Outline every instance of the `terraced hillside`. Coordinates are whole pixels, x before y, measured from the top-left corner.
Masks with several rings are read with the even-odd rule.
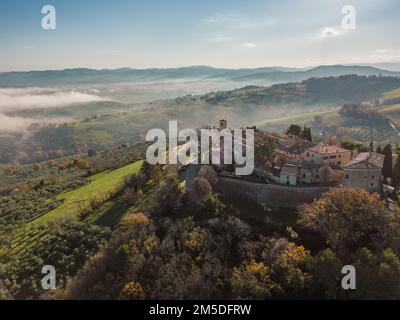
[[[93,206],[95,202],[98,209],[107,202],[112,200],[112,198],[123,184],[125,178],[139,172],[143,162],[139,161],[115,170],[103,172],[90,177],[88,184],[67,192],[60,194],[56,197],[47,199],[47,202],[53,202],[57,204],[57,207],[47,213],[36,218],[29,219],[20,227],[13,232],[10,245],[1,248],[0,257],[4,257],[10,254],[23,254],[24,250],[34,245],[36,241],[45,239],[47,229],[68,219],[79,220],[79,213],[88,211],[96,213]]]

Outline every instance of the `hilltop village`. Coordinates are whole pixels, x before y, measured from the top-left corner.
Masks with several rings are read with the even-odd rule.
[[[286,133],[266,132],[255,128],[255,169],[252,176],[247,178],[235,177],[239,179],[257,180],[262,183],[277,184],[289,187],[305,188],[310,186],[355,188],[364,189],[370,192],[386,193],[393,192],[393,188],[384,184],[382,173],[385,159],[385,155],[366,148],[362,150],[351,150],[338,145],[323,142],[312,143],[311,128],[305,128],[303,134],[292,129],[299,126],[292,125]],[[221,175],[232,175],[231,170],[225,166],[217,166]],[[227,129],[227,120],[220,120],[219,131]]]

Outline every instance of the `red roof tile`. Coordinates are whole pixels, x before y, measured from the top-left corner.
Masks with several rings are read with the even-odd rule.
[[[306,150],[308,151],[320,154],[330,154],[346,152],[351,152],[348,150],[335,145],[318,145],[308,149]]]

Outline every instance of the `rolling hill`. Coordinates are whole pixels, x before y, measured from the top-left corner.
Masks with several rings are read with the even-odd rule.
[[[312,77],[326,77],[353,74],[363,76],[376,75],[400,77],[400,73],[381,69],[369,66],[352,66],[334,65],[332,66],[320,66],[308,69],[297,69],[278,67],[267,67],[251,69],[230,69],[216,68],[205,66],[195,66],[179,68],[153,69],[134,69],[130,68],[110,69],[103,69],[99,70],[83,68],[73,69],[20,72],[12,72],[0,73],[0,86],[8,87],[23,86],[55,86],[86,85],[120,83],[174,80],[183,79],[221,79],[240,82],[243,81],[252,81],[268,83],[277,83],[302,81]]]
[[[0,163],[29,163],[82,153],[87,153],[89,149],[98,150],[127,143],[134,144],[143,142],[147,131],[152,128],[167,129],[169,120],[178,120],[180,128],[196,128],[217,123],[218,119],[227,119],[232,127],[239,127],[255,123],[272,130],[280,130],[291,123],[308,122],[318,115],[322,115],[337,118],[332,112],[336,107],[340,107],[344,104],[380,99],[387,97],[396,98],[396,91],[400,86],[400,78],[391,77],[346,75],[338,77],[312,78],[304,81],[273,85],[269,87],[259,86],[248,86],[240,89],[212,92],[201,95],[189,95],[178,98],[153,102],[142,108],[138,109],[128,104],[109,102],[97,102],[79,106],[16,112],[12,114],[19,117],[39,115],[44,118],[71,117],[71,121],[59,124],[39,124],[30,129],[30,135],[23,137],[6,136],[0,139]],[[107,109],[111,113],[104,113]]]

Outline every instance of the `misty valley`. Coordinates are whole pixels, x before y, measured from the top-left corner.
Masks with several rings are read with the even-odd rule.
[[[204,75],[195,67],[188,78],[182,74],[178,87],[174,88],[177,83],[176,75],[160,83],[155,79],[141,83],[136,79],[132,84],[116,84],[93,86],[83,73],[81,81],[89,81],[78,87],[65,86],[4,88],[0,89],[0,164],[14,163],[27,164],[86,153],[90,150],[96,151],[109,147],[117,147],[123,143],[134,144],[143,142],[146,132],[152,128],[167,129],[169,119],[178,120],[180,128],[199,128],[213,123],[220,118],[227,118],[234,127],[255,125],[261,129],[274,130],[284,130],[289,124],[299,122],[316,128],[320,133],[324,132],[331,136],[346,136],[366,144],[373,137],[383,144],[392,139],[398,142],[396,106],[398,102],[396,90],[399,86],[399,80],[394,77],[372,76],[346,76],[318,78],[269,86],[243,86],[242,82],[232,82],[229,77],[218,79],[219,87],[227,86],[227,91],[206,91],[209,85],[209,79],[217,75]],[[366,103],[370,112],[361,118],[340,110],[347,103]],[[200,94],[184,94],[192,90],[194,84]],[[338,68],[332,67],[331,73],[336,75]],[[358,71],[348,67],[344,72]],[[71,71],[65,71],[67,80]],[[139,92],[145,92],[146,97],[140,96]],[[159,77],[166,77],[161,70]],[[15,83],[20,83],[19,78],[15,77]],[[172,87],[169,92],[165,87]],[[21,74],[21,79],[27,78]]]

